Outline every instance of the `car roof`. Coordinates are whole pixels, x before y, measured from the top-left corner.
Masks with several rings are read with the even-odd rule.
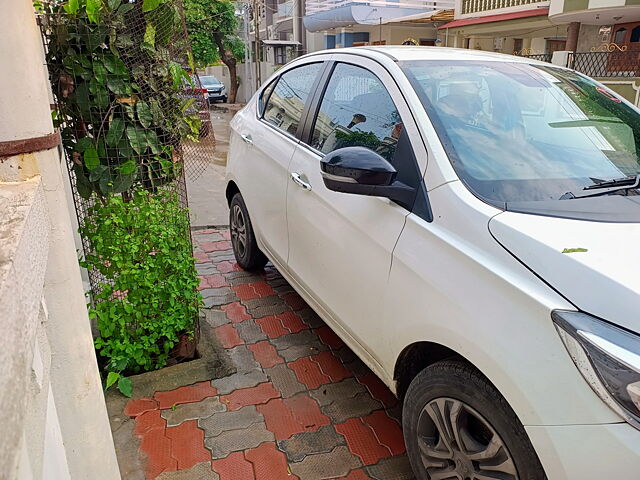
[[[529,58],[506,54],[459,48],[424,46],[407,46],[397,45],[395,46],[370,46],[354,47],[326,50],[309,54],[308,56],[323,54],[335,54],[342,53],[359,55],[378,59],[382,56],[389,58],[395,61],[418,60],[427,60],[494,61],[549,65],[549,63],[535,60]]]

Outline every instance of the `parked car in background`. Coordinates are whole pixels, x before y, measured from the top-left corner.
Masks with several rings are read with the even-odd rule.
[[[207,90],[207,96],[210,103],[214,103],[218,101],[227,102],[228,98],[225,85],[219,80],[214,76],[199,76],[200,82],[203,88]]]
[[[313,309],[403,401],[403,428],[408,456],[418,479],[498,480],[637,479],[640,471],[640,253],[640,111],[601,84],[571,70],[519,57],[468,50],[420,47],[365,47],[314,53],[295,60],[276,72],[233,119],[227,170],[231,236],[236,259],[244,269],[261,269],[269,259]]]

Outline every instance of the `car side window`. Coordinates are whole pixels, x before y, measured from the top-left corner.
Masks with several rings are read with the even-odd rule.
[[[313,63],[292,69],[281,75],[269,97],[264,110],[263,119],[278,128],[291,134],[295,135],[301,120],[304,107],[316,79],[321,70],[322,63]]]
[[[264,88],[260,95],[259,106],[259,114],[261,118],[265,111],[265,106],[268,99],[276,84],[277,79],[274,80],[268,85]]]
[[[351,146],[363,146],[375,151],[392,163],[403,126],[402,120],[390,95],[380,79],[368,70],[354,65],[339,63],[335,68],[325,91],[315,122],[310,146],[326,154],[336,149]]]

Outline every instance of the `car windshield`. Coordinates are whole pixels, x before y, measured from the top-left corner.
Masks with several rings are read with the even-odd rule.
[[[567,192],[583,192],[584,187],[610,180],[640,174],[640,111],[624,102],[594,81],[577,73],[554,67],[511,62],[451,61],[408,61],[400,64],[421,99],[459,177],[476,195],[493,204],[503,206],[509,202],[533,202],[574,198]],[[637,195],[635,189],[615,193]]]
[[[200,81],[203,86],[217,86],[221,83],[216,77],[212,76],[200,76]]]

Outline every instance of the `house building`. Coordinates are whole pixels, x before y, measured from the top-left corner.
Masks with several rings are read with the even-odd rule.
[[[434,1],[414,0],[379,0],[367,2],[361,2],[346,0],[307,0],[304,21],[304,25],[309,32],[319,32],[322,40],[318,49],[371,45],[399,45],[404,44],[435,45],[437,38],[436,24],[429,17],[444,10],[453,8],[453,0],[438,0]]]
[[[439,27],[439,38],[443,46],[474,49],[512,54],[534,54],[550,60],[552,52],[565,49],[567,38],[567,24],[556,24],[549,19],[549,0],[455,0],[454,20]]]

